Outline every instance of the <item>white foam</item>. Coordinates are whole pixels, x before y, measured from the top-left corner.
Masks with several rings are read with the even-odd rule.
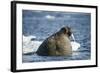
[[[36,41],[31,41],[32,38],[36,39],[36,36],[24,36],[23,34],[23,53],[25,53],[36,52],[37,50],[37,49],[41,43],[42,42]]]

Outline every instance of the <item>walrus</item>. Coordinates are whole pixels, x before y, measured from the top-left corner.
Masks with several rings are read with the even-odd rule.
[[[70,40],[70,35],[71,37],[72,32],[70,27],[66,26],[67,27],[62,27],[60,30],[49,37],[44,40],[42,44],[41,44],[36,52],[38,55],[43,56],[68,56],[72,55],[72,48]]]

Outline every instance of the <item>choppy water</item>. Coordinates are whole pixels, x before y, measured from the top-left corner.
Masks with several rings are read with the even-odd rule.
[[[73,33],[75,37],[75,39],[79,44],[80,42],[81,47],[79,48],[77,52],[73,52],[73,55],[71,57],[61,56],[39,56],[35,54],[26,54],[28,55],[23,54],[23,59],[22,57],[23,62],[37,62],[50,61],[54,61],[71,60],[86,60],[91,58],[91,33],[90,35],[91,29],[90,30],[91,25],[91,21],[90,17],[91,19],[91,14],[87,13],[83,13],[67,12],[58,12],[42,11],[37,11],[27,10],[23,10],[23,35],[28,36],[32,35],[37,36],[36,40],[40,41],[43,40],[55,32],[57,32],[61,27],[66,26],[70,26],[72,29]]]

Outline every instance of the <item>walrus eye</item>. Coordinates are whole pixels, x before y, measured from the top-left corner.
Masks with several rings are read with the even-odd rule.
[[[65,27],[61,28],[61,31],[66,34],[67,31]]]
[[[71,30],[71,28],[69,27],[63,27],[62,29],[61,27],[61,32],[63,32],[63,33],[68,35],[70,37],[72,33]]]

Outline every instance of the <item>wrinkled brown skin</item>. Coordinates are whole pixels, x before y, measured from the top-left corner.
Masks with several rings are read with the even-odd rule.
[[[70,40],[71,33],[72,33],[70,28],[68,27],[65,27],[61,28],[61,30],[54,34],[49,37],[45,40],[44,41],[39,47],[36,53],[41,56],[71,56],[72,54],[72,48]]]

